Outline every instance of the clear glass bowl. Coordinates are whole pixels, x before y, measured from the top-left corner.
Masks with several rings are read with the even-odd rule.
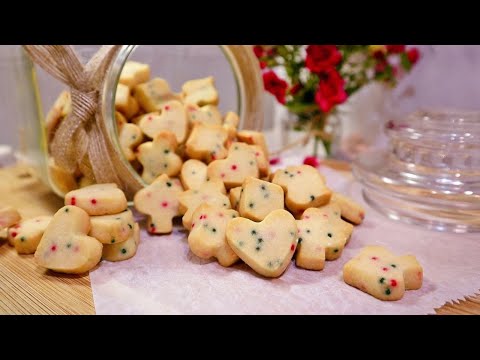
[[[382,151],[373,151],[362,154],[353,164],[353,173],[364,186],[363,195],[368,204],[390,218],[440,231],[451,231],[459,233],[480,231],[480,112],[446,111],[418,111],[404,119],[387,123],[386,132],[389,139],[389,147]]]

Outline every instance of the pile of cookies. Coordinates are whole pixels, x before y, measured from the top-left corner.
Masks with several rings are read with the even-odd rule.
[[[6,208],[0,209],[0,230],[4,227],[8,227],[7,233],[8,241],[16,250],[20,254],[35,254],[34,258],[39,266],[59,272],[78,274],[89,271],[97,265],[102,258],[109,261],[120,261],[129,259],[135,255],[140,239],[140,227],[134,220],[132,212],[128,209],[125,194],[114,184],[101,184],[90,186],[68,193],[65,198],[65,207],[61,208],[53,217],[42,216],[22,221],[20,215],[13,208]]]

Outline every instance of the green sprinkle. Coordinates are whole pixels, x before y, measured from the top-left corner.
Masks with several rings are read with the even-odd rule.
[[[290,174],[289,177],[292,178],[294,177],[294,174]]]
[[[238,244],[239,247],[243,247],[244,243],[243,241],[239,241]]]
[[[162,166],[164,166],[164,168],[168,168],[168,164],[166,163]]]
[[[259,244],[263,242],[263,239],[262,238],[258,238],[257,240]]]
[[[268,265],[269,268],[272,268],[273,266],[273,264],[270,260],[267,265]]]
[[[254,203],[250,202],[252,203],[249,203],[249,207],[252,208],[254,207]]]
[[[300,244],[303,240],[304,239],[300,238],[298,240],[298,244]]]
[[[115,238],[112,238],[111,241],[112,244],[116,242]]]
[[[133,226],[130,224],[128,224],[129,228],[132,229],[133,229]],[[154,227],[153,223],[151,226]]]
[[[256,251],[260,251],[262,249],[258,246],[254,249],[256,249]]]
[[[70,243],[69,242],[66,246],[67,248],[71,248],[72,244]]]
[[[307,229],[306,232],[309,233],[311,232],[310,229]]]
[[[391,291],[388,287],[385,292],[386,295],[390,295],[391,293]]]
[[[252,230],[251,233],[252,235],[256,235],[257,234],[256,230]]]
[[[167,182],[166,184],[169,188],[170,186],[171,188],[172,184],[171,182]]]
[[[127,253],[127,249],[123,248],[121,250],[122,254],[126,254]]]
[[[234,150],[238,150],[239,149],[237,145],[236,147],[235,145]]]
[[[21,236],[23,237],[20,237],[20,239],[23,243],[26,239],[25,236]]]
[[[334,249],[334,253],[338,253],[339,250],[338,249]]]
[[[118,217],[114,220],[122,220],[120,219],[122,218]]]
[[[266,190],[266,186],[265,185],[261,185],[261,190],[265,190],[264,191]]]
[[[310,196],[311,201],[314,201],[315,200],[315,196],[313,195]]]
[[[385,280],[385,278],[383,277],[379,279],[379,283],[383,284]]]
[[[391,264],[391,267],[396,268],[397,266],[395,264]]]
[[[169,154],[170,152],[170,150],[166,149],[164,150],[164,154]]]
[[[212,232],[216,233],[217,229],[216,231],[216,228],[212,228]]]
[[[283,173],[288,175],[290,173],[287,171],[283,171],[285,172]]]
[[[69,208],[65,208],[65,212],[68,213],[69,212]]]
[[[333,234],[332,236],[332,233],[328,233],[327,236],[330,238],[332,238]]]

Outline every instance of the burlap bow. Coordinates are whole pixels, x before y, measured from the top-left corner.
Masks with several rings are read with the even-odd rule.
[[[122,187],[127,187],[121,173],[124,166],[118,166],[118,158],[109,141],[102,118],[100,93],[103,86],[106,72],[120,49],[121,45],[104,45],[84,66],[72,46],[54,45],[24,45],[24,48],[32,59],[36,63],[51,75],[65,84],[70,88],[72,103],[72,111],[61,123],[56,131],[50,147],[51,153],[57,165],[69,172],[73,173],[79,168],[82,173],[99,183],[115,182]]]

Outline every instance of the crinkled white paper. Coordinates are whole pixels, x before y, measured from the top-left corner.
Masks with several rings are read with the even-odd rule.
[[[360,185],[349,176],[326,168],[319,168],[327,178],[329,186],[354,198],[366,207],[366,218],[363,224],[355,228],[352,238],[340,259],[332,262],[327,262],[324,271],[316,272],[299,269],[292,263],[282,277],[275,279],[266,279],[256,274],[244,264],[238,264],[230,268],[223,268],[215,261],[205,261],[198,258],[189,251],[186,231],[179,225],[169,236],[150,236],[142,229],[141,242],[136,256],[128,261],[115,263],[105,262],[90,274],[97,314],[430,314],[447,301],[459,299],[477,292],[480,288],[480,234],[459,235],[429,231],[395,222],[384,217],[366,205],[362,198]],[[344,283],[342,279],[342,266],[364,246],[369,244],[376,244],[385,246],[399,255],[410,253],[415,255],[424,268],[424,285],[419,291],[407,291],[403,299],[395,302],[382,302]],[[285,159],[277,167],[302,163],[298,156]]]

